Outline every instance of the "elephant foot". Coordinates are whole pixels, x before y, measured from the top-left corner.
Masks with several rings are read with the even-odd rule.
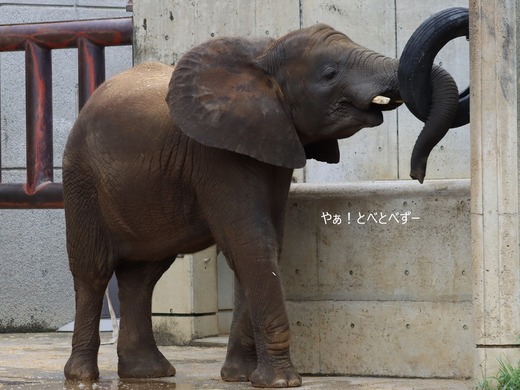
[[[174,376],[176,371],[172,364],[165,358],[160,351],[156,348],[150,351],[139,350],[131,352],[119,353],[118,374],[120,378],[156,378]]]
[[[97,364],[97,355],[92,356],[76,354],[73,353],[70,357],[65,366],[64,370],[64,374],[67,380],[90,381],[96,381],[99,377],[99,370]]]
[[[269,388],[275,388],[296,387],[301,386],[302,382],[301,376],[300,376],[292,365],[288,368],[279,368],[264,364],[260,364],[250,377],[251,383],[254,387]]]
[[[221,377],[224,381],[231,382],[246,382],[250,381],[250,377],[255,370],[257,364],[255,355],[254,359],[227,358],[221,370]]]

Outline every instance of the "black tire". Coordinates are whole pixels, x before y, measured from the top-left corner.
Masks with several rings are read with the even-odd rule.
[[[422,23],[412,35],[406,45],[401,56],[398,71],[399,89],[404,102],[410,111],[421,121],[426,122],[429,114],[431,103],[431,72],[434,60],[438,52],[450,41],[461,36],[469,37],[469,12],[467,8],[457,7],[444,10],[435,14]],[[469,109],[470,97],[469,88],[459,95],[459,107],[452,128],[461,126],[469,123]]]

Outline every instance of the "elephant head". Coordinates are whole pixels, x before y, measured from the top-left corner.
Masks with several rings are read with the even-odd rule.
[[[185,133],[204,145],[234,151],[274,165],[295,168],[303,167],[307,157],[334,163],[340,160],[337,139],[349,137],[364,127],[373,127],[382,123],[382,109],[396,108],[400,103],[396,77],[397,61],[372,52],[352,42],[348,37],[326,25],[319,24],[287,34],[278,40],[266,39],[253,41],[234,38],[215,39],[199,46],[186,54],[176,65],[171,81],[167,99],[173,119]],[[380,95],[387,95],[386,106],[374,104],[371,100]]]
[[[173,120],[188,136],[205,145],[237,152],[274,165],[295,168],[303,167],[307,158],[333,163],[340,161],[337,139],[350,137],[362,128],[378,126],[383,120],[382,111],[397,108],[402,102],[397,75],[399,60],[384,56],[357,44],[343,34],[324,24],[318,24],[289,33],[277,40],[265,38],[253,41],[236,38],[220,38],[209,41],[191,50],[176,65],[170,84],[167,100]],[[426,159],[431,149],[428,140],[436,137],[437,128],[444,135],[451,124],[453,101],[445,100],[446,95],[457,95],[456,86],[449,73],[436,66],[432,72],[432,88],[439,96],[431,103],[435,113],[429,120],[428,129],[422,136],[428,145],[413,156],[417,160]]]

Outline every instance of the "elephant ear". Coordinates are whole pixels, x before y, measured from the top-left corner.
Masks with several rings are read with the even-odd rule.
[[[283,96],[278,84],[266,71],[253,64],[254,60],[262,55],[272,40],[247,41],[239,38],[222,38],[209,41],[193,49],[182,57],[177,64],[171,78],[167,100],[171,116],[178,127],[187,135],[201,144],[246,155],[270,164],[290,168],[299,168],[304,166],[306,161],[305,154],[290,116],[283,105]]]
[[[318,161],[330,163],[334,163],[335,164],[339,162],[340,156],[338,141],[336,140],[326,140],[317,141],[313,143],[305,145],[304,148],[306,155],[306,159],[314,159]]]

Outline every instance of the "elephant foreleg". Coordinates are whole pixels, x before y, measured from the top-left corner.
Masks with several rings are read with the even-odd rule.
[[[236,292],[237,310],[231,330],[228,354],[223,370],[223,377],[238,380],[248,377],[255,387],[292,387],[301,385],[301,379],[291,361],[289,348],[290,332],[277,262],[280,254],[285,207],[291,181],[292,170],[268,165],[249,158],[237,158],[235,154],[209,148],[206,153],[214,153],[208,161],[219,161],[218,169],[208,168],[210,180],[197,190],[198,200],[217,245],[224,253],[235,274],[238,287]],[[256,349],[256,367],[253,371],[253,356],[252,339]],[[241,357],[246,361],[238,362]]]
[[[289,323],[285,308],[282,289],[279,276],[279,270],[277,264],[271,260],[260,261],[255,259],[256,266],[252,272],[247,272],[247,276],[241,275],[241,279],[247,279],[246,285],[251,286],[245,291],[251,310],[251,317],[257,354],[257,367],[250,377],[253,386],[262,387],[293,387],[302,385],[301,378],[292,364],[289,347],[290,335]]]
[[[233,382],[241,382],[250,380],[251,375],[257,366],[257,356],[249,308],[242,288],[237,278],[235,278],[234,291],[234,307],[233,316],[228,344],[226,359],[221,371],[221,376],[223,380]]]
[[[243,291],[239,293],[239,311],[235,316],[231,332],[227,359],[223,369],[223,378],[227,375],[233,380],[242,380],[247,376],[255,387],[292,387],[301,385],[301,379],[291,361],[289,347],[290,334],[289,323],[285,309],[284,302],[277,261],[278,250],[274,233],[270,226],[266,226],[260,231],[256,231],[247,237],[241,236],[239,242],[243,244],[235,246],[233,242],[231,250],[224,252],[231,258],[237,280]],[[257,358],[256,368],[252,371],[253,350],[251,346],[251,330],[253,337]],[[247,235],[248,229],[244,227],[236,230]],[[245,358],[246,361],[238,362],[238,358]]]
[[[118,354],[119,360],[118,373],[121,378],[150,378],[171,376],[175,375],[175,369],[158,349],[152,332],[151,309],[152,294],[155,285],[161,276],[174,261],[169,259],[161,262],[124,263],[116,269],[116,275],[118,279],[121,317],[120,322],[120,330],[118,344]]]

